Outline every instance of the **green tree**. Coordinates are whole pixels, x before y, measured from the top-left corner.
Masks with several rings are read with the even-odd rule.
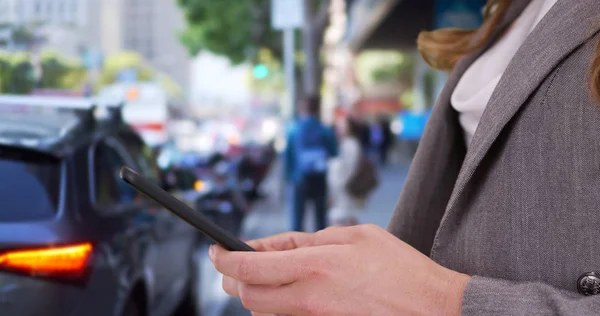
[[[10,90],[10,82],[11,68],[12,66],[10,56],[8,53],[0,51],[0,93],[8,93]]]
[[[375,51],[363,52],[359,57],[358,68],[358,72],[362,73],[361,84],[367,85],[393,81],[400,82],[407,86],[411,85],[413,76],[415,69],[415,59],[413,55],[409,53],[390,51]]]
[[[281,58],[281,34],[271,28],[270,17],[270,0],[246,0],[242,1],[236,0],[178,0],[178,4],[182,9],[189,25],[181,35],[181,41],[188,49],[191,55],[196,55],[200,52],[206,51],[227,57],[234,65],[250,60],[254,60],[261,48],[269,48],[277,58]]]
[[[194,56],[203,51],[227,57],[234,65],[246,62],[261,63],[261,52],[267,49],[280,64],[282,57],[282,32],[273,29],[271,23],[271,0],[177,0],[187,20],[187,27],[180,36],[181,41],[188,49],[190,54]],[[330,0],[303,0],[306,11],[305,18],[309,19],[302,30],[302,36],[296,36],[297,55],[301,55],[296,60],[296,86],[291,88],[296,91],[295,96],[299,97],[303,93],[317,93],[322,82],[322,64],[319,52],[323,42],[324,33],[329,21],[329,12]],[[258,79],[248,75],[250,85],[261,92],[270,93],[283,90],[284,84],[283,74],[277,69],[273,69],[272,74],[266,79]],[[302,90],[299,83],[304,83]]]
[[[264,48],[259,51],[256,59],[258,64],[265,66],[268,70],[268,75],[264,78],[256,78],[253,73],[253,69],[249,69],[248,78],[249,86],[254,90],[268,95],[279,94],[285,89],[284,82],[284,75],[281,63],[278,58],[276,58],[270,50]]]
[[[100,86],[109,85],[115,83],[118,76],[121,71],[127,69],[131,69],[137,72],[137,80],[144,81],[152,80],[153,76],[153,71],[151,67],[144,63],[143,59],[138,53],[132,52],[122,52],[105,57],[104,66],[101,73],[99,82]]]
[[[81,86],[84,81],[86,76],[86,72],[80,60],[66,58],[53,51],[47,50],[40,53],[40,61],[42,72],[40,80],[40,87],[46,89],[61,89],[70,90],[81,89]]]
[[[8,91],[17,94],[27,94],[31,92],[35,86],[34,70],[31,61],[31,57],[29,53],[15,53],[10,56],[9,87]]]
[[[59,54],[53,51],[43,51],[40,55],[40,61],[42,72],[40,80],[40,87],[46,89],[56,89],[61,88],[62,84],[62,79],[67,75],[69,71],[69,67]]]
[[[165,74],[161,72],[156,71],[154,76],[157,83],[164,89],[165,89],[167,93],[173,96],[181,97],[183,93],[182,89],[172,78]]]
[[[71,90],[82,89],[86,79],[87,75],[87,71],[80,60],[76,59],[64,59],[63,61],[66,66],[68,70],[61,78],[58,88]]]

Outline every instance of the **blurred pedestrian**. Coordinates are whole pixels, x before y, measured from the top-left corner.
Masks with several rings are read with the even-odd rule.
[[[381,153],[382,153],[385,139],[384,130],[381,123],[375,118],[372,118],[369,126],[369,130],[370,140],[369,138],[370,146],[370,155],[375,163],[381,163],[382,159]]]
[[[358,129],[358,139],[361,145],[364,154],[368,154],[370,150],[370,128],[369,123],[364,116],[362,112],[356,109],[349,113],[349,118],[353,120],[356,124]]]
[[[351,195],[347,188],[348,182],[357,171],[360,165],[360,157],[365,154],[362,150],[360,140],[361,127],[359,123],[349,118],[337,120],[336,129],[339,141],[339,155],[330,161],[328,176],[329,191],[332,204],[329,211],[329,217],[330,223],[334,226],[349,226],[358,224],[358,216],[363,208],[365,200]]]
[[[292,185],[292,199],[291,230],[298,231],[304,231],[304,217],[307,203],[311,201],[314,205],[316,230],[327,228],[327,178],[328,160],[337,154],[335,138],[330,128],[326,127],[320,120],[320,99],[315,95],[302,100],[299,108],[301,112],[298,119],[288,134],[285,156],[286,174]]]
[[[360,132],[359,137],[363,151],[363,153],[368,154],[370,150],[370,137],[371,139],[370,131],[370,127],[367,121],[362,118],[355,121],[359,124],[359,128]]]
[[[388,161],[389,152],[394,143],[394,138],[393,133],[391,129],[391,124],[389,120],[388,120],[386,116],[382,115],[379,120],[379,124],[382,132],[382,140],[381,144],[379,148],[379,159],[382,166],[386,165]]]

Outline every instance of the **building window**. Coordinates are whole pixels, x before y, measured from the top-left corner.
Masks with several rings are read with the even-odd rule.
[[[58,10],[57,8],[58,13],[57,14],[60,19],[64,21],[65,20],[67,20],[67,17],[65,13],[65,6],[64,1],[60,1],[58,4]]]
[[[131,38],[130,38],[128,42],[129,42],[129,46],[130,46],[129,48],[133,50],[137,50],[138,46],[137,38],[133,37]]]
[[[24,12],[24,6],[22,2],[16,2],[16,10],[18,21],[20,21],[22,20],[25,13]]]
[[[145,56],[146,58],[151,59],[154,57],[154,53],[151,40],[150,42],[149,40],[147,47],[146,46],[147,50]]]

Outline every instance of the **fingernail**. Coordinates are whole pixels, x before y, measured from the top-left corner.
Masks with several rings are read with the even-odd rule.
[[[209,256],[211,260],[214,260],[215,250],[215,249],[214,245],[210,245],[209,250]]]

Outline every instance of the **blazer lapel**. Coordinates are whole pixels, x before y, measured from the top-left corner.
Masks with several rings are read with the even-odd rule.
[[[450,103],[451,96],[462,75],[464,74],[471,64],[493,45],[496,41],[520,14],[532,0],[513,0],[511,6],[507,11],[503,19],[498,27],[486,42],[482,48],[475,52],[461,58],[455,66],[443,89],[437,102],[445,107],[447,107]]]
[[[450,105],[451,96],[462,75],[473,62],[484,52],[488,49],[528,4],[531,0],[514,0],[500,25],[481,49],[460,59],[454,68],[437,100],[413,161],[394,214],[389,223],[388,230],[423,253],[429,256],[435,236],[445,212],[465,156],[465,150],[463,134],[460,128],[456,111]]]
[[[508,122],[553,69],[570,53],[596,33],[600,22],[600,5],[597,0],[559,0],[540,22],[519,49],[508,66],[493,94],[484,112],[468,150],[452,194],[447,207],[447,214],[451,211],[462,194],[470,179],[492,145]]]

